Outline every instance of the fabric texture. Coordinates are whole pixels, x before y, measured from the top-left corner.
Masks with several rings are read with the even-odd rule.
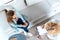
[[[13,38],[16,38],[18,40],[26,40],[26,36],[22,34],[16,34],[12,35],[9,39],[10,40]]]

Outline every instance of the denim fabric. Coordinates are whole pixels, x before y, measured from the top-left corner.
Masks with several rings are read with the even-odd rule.
[[[15,38],[18,40],[26,40],[26,36],[22,34],[15,34],[11,36],[8,40],[12,40],[10,39]]]

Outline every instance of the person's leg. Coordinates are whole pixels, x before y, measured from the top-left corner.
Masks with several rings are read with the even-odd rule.
[[[27,28],[23,27],[17,27],[24,30],[24,35],[28,35],[27,34],[29,30]]]
[[[24,28],[24,31],[28,32],[30,31],[26,28]]]
[[[15,34],[10,37],[9,36],[9,40],[26,40],[26,36],[22,34]]]
[[[32,33],[31,34],[27,28],[24,29],[25,31],[24,35],[26,32],[27,36],[33,36]]]
[[[17,27],[23,29],[24,31],[28,32],[30,31],[26,28],[28,27]]]
[[[22,28],[24,31],[24,35],[29,36],[33,36],[31,32],[30,34],[29,31],[26,27],[19,27]]]
[[[13,39],[9,39],[12,40],[18,40],[15,38],[11,38]]]

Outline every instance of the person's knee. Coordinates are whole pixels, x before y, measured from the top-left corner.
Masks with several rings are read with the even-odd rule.
[[[12,40],[17,40],[17,38],[11,38],[13,39],[9,39]]]

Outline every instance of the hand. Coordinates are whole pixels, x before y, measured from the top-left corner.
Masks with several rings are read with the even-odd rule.
[[[28,25],[25,21],[24,25],[21,26],[26,27]]]

